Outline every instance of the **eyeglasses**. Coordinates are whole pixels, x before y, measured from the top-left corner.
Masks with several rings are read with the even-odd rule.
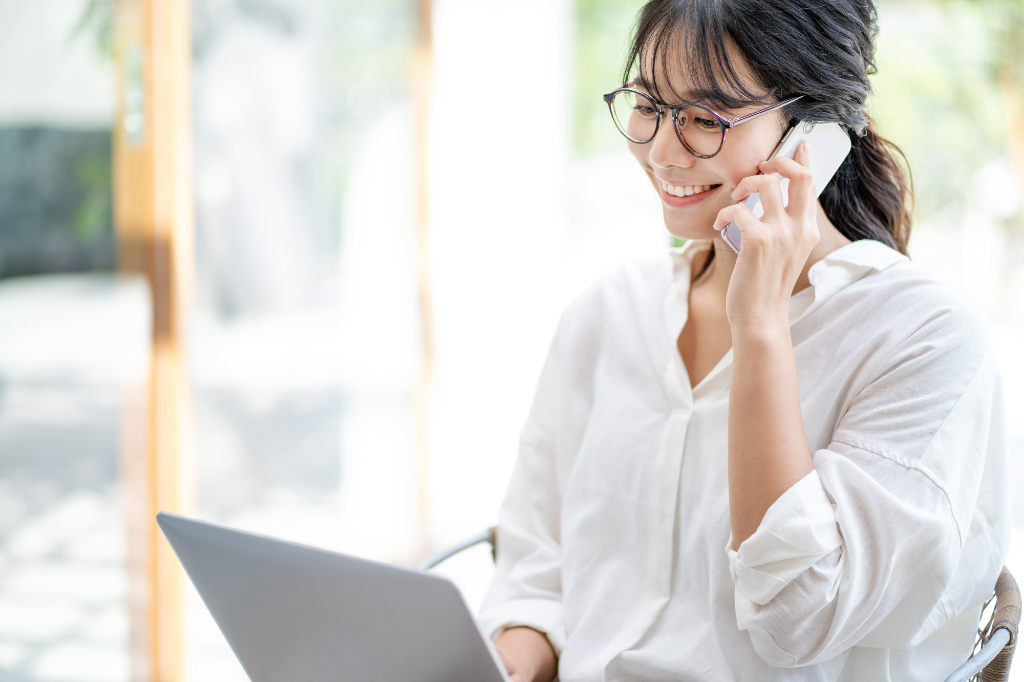
[[[630,141],[639,144],[646,144],[655,138],[664,116],[670,111],[676,135],[686,150],[696,157],[705,159],[714,157],[722,148],[728,130],[746,122],[799,100],[803,96],[797,96],[753,113],[733,119],[727,119],[707,107],[693,103],[683,103],[671,108],[657,103],[647,94],[628,87],[623,87],[602,96],[608,105],[613,121],[620,132]]]

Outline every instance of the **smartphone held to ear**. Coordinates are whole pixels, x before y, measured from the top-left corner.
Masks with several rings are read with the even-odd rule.
[[[811,167],[812,177],[819,196],[850,152],[851,144],[848,134],[837,123],[813,123],[798,121],[789,131],[769,159],[781,157],[793,159],[797,149],[802,142],[806,141],[810,144]],[[722,230],[722,238],[738,255],[741,245],[741,231],[733,221]],[[764,213],[758,194],[754,193],[748,196],[743,202],[753,213],[759,219]],[[789,180],[776,173],[780,181],[783,205],[788,205],[788,190]]]

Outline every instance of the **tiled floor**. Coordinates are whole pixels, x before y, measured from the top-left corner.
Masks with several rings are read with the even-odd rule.
[[[128,679],[124,524],[118,502],[118,452],[123,390],[118,380],[139,380],[139,349],[124,347],[145,342],[147,319],[138,286],[107,275],[3,282],[0,286],[0,319],[19,319],[19,327],[0,326],[0,681],[120,682]],[[393,383],[386,391],[343,391],[339,374],[325,369],[337,350],[322,339],[335,339],[336,319],[304,321],[289,316],[227,331],[226,355],[199,356],[200,374],[193,395],[199,517],[305,543],[388,560],[408,555],[415,508],[411,394]],[[190,590],[186,610],[187,672],[191,680],[245,681],[245,675],[197,596]],[[261,375],[255,364],[282,362],[284,377]],[[254,356],[229,365],[238,348],[248,349]],[[342,448],[365,454],[345,464]],[[309,337],[322,340],[312,351],[301,342]]]
[[[116,483],[117,394],[109,389],[88,386],[30,385],[5,383],[0,390],[0,626],[0,680],[93,680],[111,682],[127,679],[124,544]]]

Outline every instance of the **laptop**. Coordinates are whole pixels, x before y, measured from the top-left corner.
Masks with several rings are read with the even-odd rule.
[[[252,682],[344,681],[349,682],[510,682],[493,646],[483,637],[457,588],[449,580],[424,572],[392,566],[162,512],[156,519],[203,601]]]

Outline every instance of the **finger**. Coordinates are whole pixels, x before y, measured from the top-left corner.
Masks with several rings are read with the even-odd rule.
[[[501,661],[505,668],[507,673],[512,677],[515,673],[515,668],[508,656],[499,648],[495,646],[495,650],[496,650]]]
[[[757,193],[764,209],[764,215],[770,219],[781,214],[784,208],[779,178],[773,174],[771,175],[758,175],[742,179],[731,195],[734,200],[741,201],[753,193]]]
[[[798,147],[794,155],[794,161],[808,169],[811,169],[809,143],[805,139]]]
[[[811,166],[811,157],[810,146],[807,141],[803,141],[798,147],[793,159],[781,156],[759,163],[757,168],[764,173],[775,172],[779,173],[785,177],[790,177],[790,174],[798,173],[802,170],[809,170]],[[788,172],[783,171],[788,168]]]
[[[758,166],[765,173],[776,173],[789,180],[788,194],[789,202],[788,206],[791,214],[801,211],[813,213],[817,195],[817,191],[810,168],[810,159],[808,146],[805,141],[798,149],[798,155],[803,151],[799,161],[779,157],[763,163]]]
[[[736,222],[739,227],[745,230],[748,226],[755,225],[761,225],[761,223],[749,208],[743,204],[733,204],[720,210],[714,223],[713,227],[716,231],[720,231],[732,222]]]

